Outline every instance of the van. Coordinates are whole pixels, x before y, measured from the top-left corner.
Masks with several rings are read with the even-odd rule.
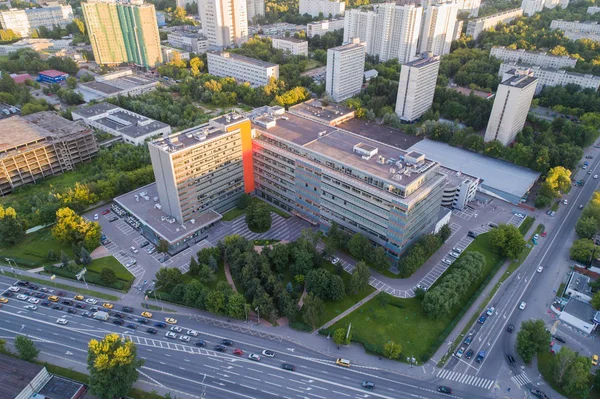
[[[336,361],[336,364],[345,367],[350,367],[350,361],[342,358],[338,358]]]

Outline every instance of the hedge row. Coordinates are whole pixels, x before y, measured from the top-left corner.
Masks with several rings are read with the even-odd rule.
[[[99,274],[92,272],[88,271],[84,277],[87,283],[123,291],[127,291],[131,287],[131,283],[125,280],[119,279],[113,284],[108,285],[101,279]],[[44,266],[44,270],[49,273],[55,274],[55,275],[66,278],[76,280],[75,274],[65,269],[53,266],[47,265],[49,266]]]

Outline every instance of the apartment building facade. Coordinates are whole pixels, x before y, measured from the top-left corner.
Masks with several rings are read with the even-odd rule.
[[[335,19],[312,22],[307,24],[306,33],[307,37],[311,38],[317,35],[323,36],[322,35],[328,32],[344,29],[345,19],[341,18],[339,19]]]
[[[260,17],[265,15],[265,0],[246,0],[247,8],[247,19],[249,24],[252,24],[256,17]]]
[[[308,14],[313,17],[317,17],[321,15],[324,17],[334,17],[339,15],[343,17],[345,10],[345,2],[340,0],[299,0],[299,14],[301,15]]]
[[[584,74],[548,68],[542,68],[538,66],[534,66],[520,65],[516,63],[502,63],[499,69],[499,76],[505,78],[516,73],[534,76],[538,79],[536,90],[536,94],[539,94],[545,86],[564,86],[568,84],[574,84],[586,88],[597,90],[600,88],[600,76],[596,76],[591,74]]]
[[[537,78],[527,75],[519,75],[518,74],[510,77],[502,82],[498,87],[492,110],[483,140],[487,142],[496,140],[506,146],[512,142],[519,131],[523,129],[537,85]]]
[[[326,91],[336,102],[342,101],[359,93],[362,87],[364,73],[365,55],[365,46],[354,38],[352,42],[338,47],[328,49],[327,56]]]
[[[436,55],[444,55],[450,53],[451,44],[454,39],[455,26],[457,22],[457,14],[460,7],[455,3],[450,2],[435,4],[427,7],[424,12],[419,40],[419,53],[429,52]]]
[[[198,33],[172,32],[173,33],[168,33],[167,37],[169,45],[174,47],[184,49],[193,52],[197,54],[203,54],[207,51],[209,46],[208,39],[204,36]]]
[[[248,26],[247,5],[246,0],[205,0],[198,2],[199,11],[203,32],[208,39],[210,45],[218,47],[228,47],[234,45],[239,45],[248,39]]]
[[[141,0],[89,0],[81,5],[96,63],[103,65],[116,65],[124,63],[132,63],[138,66],[148,68],[154,67],[163,62],[155,10],[153,4],[145,3]]]
[[[279,79],[279,65],[235,54],[225,52],[207,51],[208,69],[209,73],[220,77],[232,77],[241,82],[248,82],[254,87],[263,86],[269,83],[271,78]]]
[[[469,17],[477,17],[478,15],[481,4],[481,0],[457,0],[456,3],[458,5],[460,12],[467,12],[469,13]]]
[[[0,120],[0,142],[2,143],[0,153],[0,195],[9,194],[13,189],[26,184],[34,183],[41,179],[73,169],[75,165],[91,159],[99,150],[92,130],[81,124],[69,121],[52,112],[45,111],[23,116],[14,116]]]
[[[490,52],[490,57],[494,57],[503,61],[511,63],[512,62],[519,64],[534,65],[543,68],[559,69],[576,67],[577,59],[569,56],[557,56],[541,51],[529,51],[522,49],[512,49],[501,46],[493,46]]]
[[[527,16],[531,16],[543,10],[546,2],[546,0],[522,0],[521,8],[523,9],[523,14]],[[552,8],[554,7],[549,7]]]
[[[402,63],[410,62],[416,58],[423,11],[422,7],[409,3],[398,5],[394,3],[373,4],[370,9],[356,9],[348,10],[345,15],[344,38],[346,42],[353,38],[359,38],[362,43],[366,43],[366,51],[368,55],[378,56],[381,61],[385,61],[396,58]]]
[[[71,5],[60,5],[55,5],[43,6],[40,8],[14,9],[4,10],[0,11],[0,24],[4,30],[10,29],[17,33],[23,37],[28,37],[37,29],[41,27],[45,27],[52,30],[55,25],[59,26],[63,28],[73,21],[73,13]]]
[[[594,41],[600,41],[600,24],[596,21],[587,21],[583,22],[575,21],[553,20],[550,27],[552,29],[558,29],[562,30],[567,38],[573,41],[583,39],[588,39]]]
[[[308,41],[296,39],[292,37],[282,37],[278,36],[272,38],[272,44],[274,49],[280,49],[293,55],[302,55],[308,57]]]
[[[407,63],[402,65],[399,81],[398,92],[395,111],[401,120],[409,122],[413,122],[425,113],[432,105],[435,92],[435,88],[440,66],[440,56],[432,56]]]
[[[484,17],[474,19],[468,22],[467,27],[466,34],[471,36],[476,39],[480,33],[484,31],[494,27],[500,23],[506,24],[523,15],[523,9],[519,8],[511,9]]]

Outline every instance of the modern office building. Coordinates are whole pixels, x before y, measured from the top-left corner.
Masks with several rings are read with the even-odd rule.
[[[456,3],[449,2],[435,4],[427,7],[424,12],[421,27],[421,32],[419,40],[419,53],[429,52],[441,56],[450,53],[451,44],[454,39],[455,26],[457,22],[458,5]]]
[[[293,55],[303,55],[308,57],[308,41],[296,39],[292,37],[272,37],[272,44],[274,49],[280,49]]]
[[[141,0],[89,0],[81,5],[92,48],[96,62],[101,65],[115,65],[129,63],[146,68],[154,67],[163,62],[160,45],[160,40],[154,5],[150,3],[145,3]]]
[[[0,195],[5,195],[11,192],[14,188],[30,183],[34,183],[43,178],[70,170],[77,164],[91,159],[99,150],[92,130],[85,125],[70,121],[61,117],[53,112],[45,111],[23,116],[14,116],[0,120]]]
[[[361,42],[366,44],[366,51],[368,55],[378,56],[381,61],[385,61],[396,58],[401,63],[406,63],[415,60],[418,48],[418,40],[420,32],[423,8],[408,2],[402,6],[392,3],[373,4],[370,8],[365,8],[348,10],[345,15],[344,38],[345,43],[352,38],[359,38]]]
[[[178,48],[182,49],[199,54],[204,54],[208,50],[209,44],[208,39],[204,36],[198,33],[191,33],[180,31],[176,31],[174,32],[168,33],[167,38],[169,45]]]
[[[103,75],[98,75],[94,81],[86,82],[80,82],[75,90],[83,95],[85,101],[98,100],[120,96],[136,96],[154,90],[160,81],[156,79],[149,78],[141,74],[134,74],[132,70],[121,70],[116,72]]]
[[[591,74],[584,74],[548,68],[543,68],[536,66],[520,65],[516,63],[502,63],[499,69],[499,76],[505,78],[516,73],[530,75],[537,78],[536,94],[539,94],[545,86],[564,86],[568,84],[573,84],[581,86],[583,88],[597,90],[600,88],[600,76],[596,76]]]
[[[523,9],[519,8],[504,11],[484,17],[479,18],[468,21],[467,27],[466,34],[471,36],[476,39],[480,33],[486,30],[494,27],[500,23],[506,24],[523,15]]]
[[[256,17],[265,16],[265,0],[246,0],[247,6],[247,20],[249,24],[253,22]]]
[[[252,58],[226,52],[207,51],[208,70],[210,74],[221,77],[232,77],[241,82],[248,82],[254,87],[263,86],[269,83],[271,78],[279,79],[279,65]]]
[[[0,10],[0,26],[5,30],[9,29],[23,37],[28,37],[37,29],[41,27],[45,27],[52,30],[54,26],[59,26],[63,28],[73,21],[73,13],[71,5],[61,5],[56,3],[48,6],[44,5],[40,8],[16,9]]]
[[[198,2],[199,11],[203,32],[208,39],[210,45],[218,47],[228,47],[234,45],[239,45],[247,40],[248,36],[248,28],[247,5],[246,0],[207,0]]]
[[[521,8],[523,9],[523,14],[527,16],[531,16],[543,10],[544,8],[545,2],[553,1],[551,0],[522,0]],[[549,7],[552,8],[554,7]]]
[[[407,63],[402,65],[400,74],[397,99],[395,111],[402,121],[413,122],[425,113],[432,105],[435,92],[435,88],[440,65],[440,56],[430,56]]]
[[[339,15],[343,17],[345,10],[345,2],[342,0],[299,0],[299,14],[302,15],[307,14],[313,17],[318,17],[320,16],[328,18],[334,17]]]
[[[135,145],[143,145],[149,139],[161,136],[168,136],[171,132],[171,127],[166,124],[118,107],[109,103],[100,103],[89,107],[79,108],[72,112],[73,121],[81,120],[87,125],[95,129],[109,133],[116,137],[121,137],[123,142]]]
[[[365,53],[365,46],[356,39],[349,43],[338,47],[328,49],[327,54],[326,91],[337,103],[359,93],[362,87],[364,73]]]
[[[446,178],[446,183],[443,190],[442,201],[441,206],[450,209],[454,209],[463,210],[468,204],[468,203],[474,200],[479,186],[479,179],[476,177],[468,175],[460,171],[455,171],[442,166],[440,172],[444,174]]]
[[[479,9],[481,5],[481,0],[457,0],[455,1],[459,8],[459,12],[467,12],[469,13],[469,17],[477,17],[479,12]]]
[[[527,75],[517,75],[512,76],[501,83],[498,87],[492,110],[483,141],[488,142],[496,140],[506,146],[513,141],[517,133],[523,129],[531,104],[535,91],[537,83],[537,78]]]
[[[308,23],[306,29],[306,34],[308,38],[313,38],[316,34],[321,36],[326,33],[332,31],[345,29],[344,28],[345,19],[343,18],[336,19],[326,20]]]
[[[543,68],[550,68],[554,69],[571,68],[576,66],[577,59],[569,56],[556,56],[543,51],[529,51],[522,49],[512,49],[501,46],[493,46],[489,55],[506,62],[513,62],[519,64],[534,65]]]
[[[396,257],[412,242],[423,234],[431,232],[438,219],[445,177],[440,171],[439,164],[431,161],[418,152],[408,152],[329,125],[327,121],[332,117],[338,118],[338,114],[313,102],[309,105],[301,103],[283,115],[284,110],[257,115],[252,118],[256,137],[253,141],[255,190],[257,195],[326,230],[335,222],[350,233],[360,232],[373,242],[384,247],[392,257]],[[315,115],[312,119],[304,118],[303,114]]]

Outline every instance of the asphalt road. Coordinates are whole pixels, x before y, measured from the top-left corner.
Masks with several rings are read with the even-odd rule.
[[[549,307],[555,295],[555,289],[573,262],[569,260],[569,248],[574,237],[574,227],[580,215],[579,204],[585,204],[589,201],[597,187],[600,180],[593,179],[593,175],[600,173],[600,151],[591,147],[585,152],[594,156],[587,171],[580,169],[576,175],[576,179],[586,179],[584,187],[573,187],[568,195],[564,196],[568,201],[568,205],[562,205],[554,218],[543,215],[534,223],[533,229],[541,222],[546,226],[547,236],[539,239],[538,243],[518,271],[499,288],[491,303],[495,308],[494,314],[486,319],[484,324],[475,323],[469,332],[473,342],[469,345],[462,344],[465,350],[472,349],[474,353],[472,358],[468,359],[464,356],[460,359],[453,356],[444,369],[437,373],[440,377],[453,380],[469,380],[461,375],[467,375],[512,381],[512,392],[518,397],[517,391],[530,389],[545,384],[537,372],[526,367],[515,352],[516,335],[522,322],[531,319],[545,319],[550,330],[552,326],[552,319],[548,317]],[[480,364],[474,360],[481,350],[486,350],[486,357]],[[516,365],[510,366],[505,358],[507,354],[513,355],[517,361]],[[511,323],[516,327],[513,334],[508,333],[507,328]],[[521,302],[526,302],[526,308],[522,311],[518,307]],[[536,272],[539,266],[543,266],[543,272]],[[508,392],[506,383],[503,388]],[[591,176],[586,173],[591,170]]]
[[[0,310],[0,337],[10,340],[19,334],[28,336],[35,341],[44,354],[59,359],[61,363],[68,362],[86,365],[87,342],[93,338],[102,338],[106,333],[115,332],[134,341],[138,349],[138,356],[146,362],[140,369],[140,379],[160,387],[166,387],[179,396],[201,397],[204,391],[209,398],[315,398],[319,399],[342,398],[482,398],[487,396],[489,391],[468,386],[453,387],[453,395],[444,395],[437,392],[437,385],[431,375],[420,379],[401,375],[374,367],[354,364],[349,368],[338,367],[330,357],[270,336],[259,337],[228,330],[198,322],[192,319],[179,320],[178,325],[185,329],[193,329],[199,332],[199,337],[193,337],[190,343],[170,339],[164,336],[168,329],[158,328],[158,334],[153,335],[146,332],[146,325],[134,330],[125,327],[129,321],[137,324],[139,309],[133,316],[133,320],[125,320],[125,326],[114,325],[111,320],[104,322],[84,317],[80,308],[76,314],[66,313],[67,306],[61,311],[39,305],[36,311],[24,309],[28,302],[17,300],[16,293]],[[275,358],[262,357],[259,363],[246,358],[249,353],[261,353],[264,348],[277,352]],[[222,338],[233,339],[234,345],[225,353],[214,352],[213,348]],[[0,291],[4,292],[16,280],[1,276],[0,281]],[[366,390],[359,385],[365,380],[375,382],[375,390]],[[192,345],[198,338],[207,341],[207,348],[199,348]],[[164,317],[173,315],[154,312],[152,321],[162,321]],[[297,369],[292,372],[281,369],[283,362],[293,364]],[[241,357],[231,354],[233,348],[241,348],[245,353]],[[59,325],[55,322],[61,316],[68,320],[68,325]],[[66,298],[73,298],[72,294],[67,293]]]

